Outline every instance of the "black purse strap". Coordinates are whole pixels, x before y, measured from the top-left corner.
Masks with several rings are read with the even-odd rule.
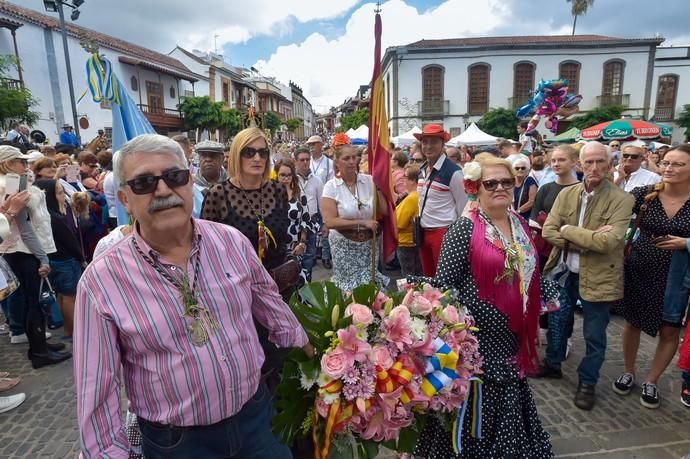
[[[629,238],[625,245],[624,249],[624,253],[629,253],[632,245],[635,234],[639,228],[640,225],[647,211],[649,204],[649,202],[645,200],[641,205],[638,213],[637,214],[632,227]]]
[[[424,209],[427,201],[429,190],[434,178],[435,174],[438,170],[434,168],[433,168],[428,178],[429,182],[427,185],[425,195],[423,200],[421,209],[419,214],[420,222],[423,215]]]

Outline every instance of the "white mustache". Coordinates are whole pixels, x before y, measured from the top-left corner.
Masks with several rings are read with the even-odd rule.
[[[158,211],[176,207],[180,207],[184,206],[184,201],[179,197],[175,195],[171,195],[171,196],[163,198],[154,198],[149,205],[148,212],[151,213]]]

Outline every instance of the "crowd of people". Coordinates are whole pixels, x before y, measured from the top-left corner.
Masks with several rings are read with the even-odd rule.
[[[326,140],[315,134],[303,144],[271,141],[260,128],[241,130],[228,145],[208,140],[194,144],[185,136],[142,135],[125,144],[114,158],[108,149],[59,152],[49,145],[34,151],[15,141],[0,148],[0,236],[3,248],[0,272],[19,281],[2,302],[6,323],[0,329],[16,345],[28,343],[28,355],[35,369],[73,358],[81,447],[85,457],[289,457],[291,453],[270,431],[271,401],[289,347],[302,347],[309,356],[314,352],[288,304],[293,293],[310,280],[319,258],[337,286],[346,292],[373,279],[379,288],[395,288],[387,275],[398,266],[404,279],[454,289],[477,323],[484,362],[481,440],[467,435],[462,457],[553,457],[548,435],[542,428],[527,377],[563,378],[562,363],[568,357],[577,310],[581,312],[586,353],[578,367],[573,403],[582,410],[594,409],[600,371],[610,353],[622,354],[626,367],[610,388],[622,397],[631,393],[639,380],[641,406],[654,409],[662,403],[657,383],[677,353],[688,304],[690,269],[690,146],[686,144],[651,152],[642,141],[542,146],[517,126],[518,141],[500,138],[494,146],[446,147],[450,134],[440,125],[428,124],[408,150],[391,146],[391,175],[399,246],[394,260],[381,260],[381,244],[373,244],[389,209],[368,172],[366,148],[353,146],[343,133]],[[449,432],[433,420],[427,424],[415,451],[417,457],[454,458]],[[637,375],[636,358],[642,331],[659,339],[649,374]],[[622,349],[607,349],[606,332],[612,311],[625,319]],[[684,367],[681,402],[690,408],[690,365]],[[23,402],[24,395],[0,397],[0,412],[11,410]],[[126,418],[120,414],[120,386],[124,384],[130,408]],[[20,380],[5,374],[0,378],[0,391],[15,387]],[[117,226],[118,200],[130,222]],[[46,329],[63,327],[65,335],[55,340]],[[16,177],[27,177],[25,187],[9,189]]]

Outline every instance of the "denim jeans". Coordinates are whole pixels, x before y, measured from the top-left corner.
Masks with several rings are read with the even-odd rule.
[[[586,349],[585,355],[577,369],[580,381],[585,384],[596,385],[599,377],[599,372],[604,362],[607,342],[606,330],[610,317],[610,302],[590,302],[583,299],[579,293],[579,275],[570,273],[560,293],[561,310],[549,313],[549,325],[547,333],[547,340],[546,361],[551,367],[560,369],[562,362],[565,358],[567,347],[567,340],[574,322],[574,306],[577,300],[581,302],[583,310],[583,334],[585,339]]]
[[[221,459],[229,458],[256,459],[283,459],[292,457],[290,450],[278,440],[271,430],[272,406],[271,395],[265,384],[261,383],[256,393],[242,408],[238,413],[231,417],[212,425],[188,427],[167,426],[149,422],[139,418],[139,422],[142,435],[142,445],[144,456],[148,459]]]

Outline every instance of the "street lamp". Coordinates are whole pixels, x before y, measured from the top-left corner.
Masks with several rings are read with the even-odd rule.
[[[470,115],[467,113],[466,113],[462,115],[462,117],[464,124],[464,128],[467,129],[469,123]]]
[[[70,17],[72,21],[76,21],[79,17],[80,13],[78,9],[84,2],[84,0],[72,0],[70,4],[64,0],[43,0],[46,11],[51,12],[58,12],[60,21],[60,27],[62,38],[67,75],[73,121],[73,126],[77,139],[81,145],[81,140],[77,115],[76,101],[74,91],[69,53],[65,23],[63,6],[67,6],[73,10]]]

